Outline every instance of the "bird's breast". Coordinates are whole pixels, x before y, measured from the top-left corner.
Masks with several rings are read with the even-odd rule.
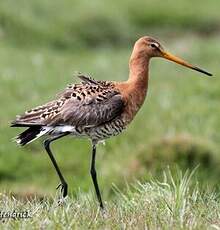
[[[125,85],[119,85],[119,87],[118,87],[122,95],[124,103],[124,109],[121,115],[121,118],[126,125],[130,123],[133,119],[143,104],[146,97],[147,91],[147,85],[141,88],[136,87],[132,85],[128,85],[124,84]]]
[[[126,127],[124,122],[121,118],[120,116],[110,121],[95,127],[91,127],[85,130],[88,136],[94,141],[98,141],[106,139],[112,136],[115,136],[121,133],[125,127]]]

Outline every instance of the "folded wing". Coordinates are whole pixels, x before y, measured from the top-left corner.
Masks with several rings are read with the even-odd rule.
[[[111,83],[107,84],[99,81],[84,79],[84,82],[80,84],[71,85],[59,95],[59,98],[44,105],[35,108],[31,110],[26,112],[24,115],[18,116],[16,120],[12,122],[12,126],[35,126],[33,125],[50,126],[69,125],[81,127],[89,126],[87,127],[96,126],[109,121],[120,115],[123,110],[124,106],[123,100],[121,95],[114,87]]]

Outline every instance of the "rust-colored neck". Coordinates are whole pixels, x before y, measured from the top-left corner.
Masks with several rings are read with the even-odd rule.
[[[141,106],[146,96],[148,85],[148,77],[149,61],[149,57],[145,51],[135,46],[131,55],[129,63],[129,68],[130,72],[129,73],[129,77],[127,81],[128,84],[132,94],[134,94],[134,98],[137,102],[138,105]]]
[[[148,75],[149,61],[149,57],[145,55],[141,52],[134,52],[137,50],[134,50],[131,56],[129,63],[129,70],[130,70],[129,74],[128,83],[140,89],[144,89],[147,90],[148,82]]]
[[[117,86],[123,96],[126,106],[123,116],[126,123],[130,123],[131,121],[142,105],[145,99],[147,91],[148,85],[148,74],[149,58],[146,58],[146,54],[145,56],[141,51],[137,50],[134,47],[134,49],[129,62],[129,67],[130,71],[128,80],[125,82],[118,83]]]
[[[149,37],[143,37],[136,42],[133,49],[130,59],[129,64],[129,77],[127,81],[123,82],[119,82],[115,83],[115,86],[120,92],[124,101],[125,107],[123,112],[122,117],[126,124],[130,123],[142,105],[146,97],[148,86],[148,77],[149,61],[151,57],[155,56],[152,51],[148,45]]]

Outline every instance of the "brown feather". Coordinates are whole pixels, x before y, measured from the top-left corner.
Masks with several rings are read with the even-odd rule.
[[[47,103],[47,104],[34,108],[28,111],[23,115],[17,117],[13,124],[21,124],[25,125],[27,123],[30,125],[43,125],[54,126],[64,124],[62,125],[83,126],[94,126],[99,125],[102,123],[110,121],[121,113],[124,105],[119,91],[114,88],[114,84],[110,82],[98,81],[84,76],[82,84],[74,84],[66,88],[63,92],[59,94],[58,99]]]

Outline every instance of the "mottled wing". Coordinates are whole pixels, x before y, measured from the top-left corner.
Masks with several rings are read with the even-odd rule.
[[[43,105],[39,106],[27,111],[22,115],[18,115],[15,120],[11,123],[11,126],[29,126],[38,125],[42,126],[43,125],[47,125],[47,119],[54,116],[58,113],[60,108],[61,108],[65,101],[63,100],[54,100]]]
[[[105,122],[107,122],[118,116],[122,111],[124,104],[121,95],[116,92],[110,93],[112,94],[101,98],[100,95],[94,96],[89,99],[82,100],[78,100],[74,98],[69,99],[65,104],[61,110],[49,123],[52,125],[62,124],[66,124],[78,127],[87,127],[96,126]]]
[[[50,102],[46,104],[35,108],[26,112],[23,116],[18,116],[16,120],[12,122],[12,126],[21,126],[44,125],[50,126],[65,125],[69,125],[81,127],[96,126],[100,124],[111,120],[118,116],[122,112],[124,105],[122,98],[119,92],[115,90],[113,84],[110,82],[96,81],[92,79],[86,79],[84,76],[83,83],[79,84],[75,84],[71,85],[59,95],[58,99]]]

